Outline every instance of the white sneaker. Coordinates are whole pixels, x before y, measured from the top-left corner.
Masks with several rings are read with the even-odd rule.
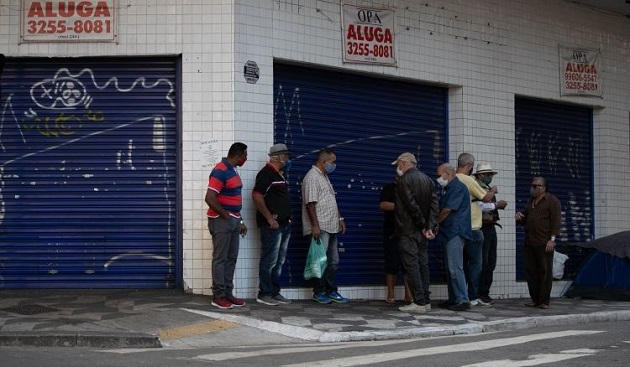
[[[480,304],[480,300],[479,299],[475,299],[470,301],[470,306],[473,307],[474,307]]]
[[[474,301],[477,301],[478,305],[484,307],[491,307],[492,305],[492,303],[489,303],[484,301],[480,298]]]
[[[431,306],[430,304],[424,305],[419,305],[414,302],[413,302],[408,305],[403,306],[399,307],[399,311],[411,313],[425,313],[431,310]]]

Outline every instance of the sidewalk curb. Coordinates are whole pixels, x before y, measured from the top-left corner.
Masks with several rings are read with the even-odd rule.
[[[588,314],[576,314],[532,317],[526,317],[506,319],[489,322],[483,322],[484,332],[491,332],[523,329],[547,326],[574,325],[602,322],[621,321],[626,321],[630,320],[630,310],[622,310],[618,311],[612,311],[596,312]]]
[[[278,322],[261,320],[253,317],[184,308],[180,310],[201,315],[209,318],[230,321],[237,324],[310,342],[333,343],[356,341],[385,340],[436,337],[527,329],[548,326],[576,325],[601,322],[630,321],[630,310],[606,311],[583,314],[576,314],[511,318],[487,322],[469,322],[460,325],[400,328],[392,330],[329,332],[298,326],[282,324]],[[42,347],[74,347],[97,348],[163,348],[162,343],[157,335],[138,333],[112,332],[66,332],[44,331],[9,331],[0,333],[0,346],[19,347],[23,346]]]
[[[402,339],[419,337],[423,338],[458,335],[526,329],[549,326],[573,325],[613,321],[625,321],[630,320],[630,310],[598,312],[587,314],[577,314],[513,318],[487,322],[471,322],[461,325],[438,327],[421,327],[392,330],[357,332],[327,332],[314,330],[298,326],[288,325],[270,321],[266,321],[244,316],[182,308],[182,310],[195,313],[216,319],[222,319],[246,326],[256,328],[290,337],[313,342],[333,343],[342,342]]]
[[[28,332],[0,332],[0,346],[8,346],[13,347],[22,346],[45,347],[76,347],[99,348],[161,348],[162,344],[157,336],[153,335],[137,333],[107,333],[85,332],[52,332],[48,331],[38,332],[34,331]]]

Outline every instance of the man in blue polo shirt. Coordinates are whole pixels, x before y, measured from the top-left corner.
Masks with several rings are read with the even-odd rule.
[[[449,300],[440,305],[455,311],[462,311],[470,308],[467,285],[463,267],[463,254],[465,241],[472,238],[470,199],[467,187],[457,178],[455,169],[448,163],[444,163],[437,168],[437,181],[444,189],[440,202],[440,209],[437,220],[439,225],[438,241],[444,245],[444,249],[447,271],[447,277]]]
[[[239,249],[239,234],[243,236],[248,232],[240,213],[242,206],[242,182],[235,168],[243,165],[247,159],[247,147],[244,143],[236,142],[230,148],[226,157],[216,165],[210,174],[208,188],[205,197],[205,201],[209,208],[207,212],[208,220],[208,228],[212,237],[213,243],[212,278],[213,298],[212,305],[219,308],[226,309],[244,306],[246,302],[235,297],[232,292],[234,287],[233,280]]]

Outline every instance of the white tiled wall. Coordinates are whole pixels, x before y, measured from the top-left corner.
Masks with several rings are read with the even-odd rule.
[[[595,230],[598,237],[628,229],[627,214],[630,210],[629,134],[630,76],[630,22],[625,17],[597,11],[561,0],[391,1],[345,1],[363,6],[392,7],[396,10],[396,44],[398,67],[342,64],[340,5],[337,1],[301,0],[119,0],[119,42],[115,44],[19,44],[19,0],[0,1],[0,53],[10,56],[182,55],[182,130],[183,273],[185,288],[195,293],[210,294],[212,243],[206,227],[204,198],[209,170],[235,140],[249,145],[249,161],[240,171],[244,182],[244,216],[251,232],[242,240],[236,278],[237,295],[249,298],[256,296],[259,249],[253,206],[249,197],[256,173],[267,158],[267,149],[273,142],[273,60],[280,59],[387,75],[449,86],[449,156],[453,159],[464,150],[475,154],[478,161],[489,161],[500,173],[494,180],[500,188],[500,198],[514,203],[514,96],[525,96],[594,106]],[[601,49],[604,98],[559,97],[558,49],[559,45]],[[499,230],[499,259],[492,291],[496,297],[521,297],[526,295],[526,284],[514,282],[515,228],[510,219],[517,208],[510,205],[503,215],[503,230]],[[384,298],[383,286],[341,288],[350,298]],[[248,60],[256,61],[260,69],[260,80],[255,84],[247,84],[241,71]],[[310,298],[309,289],[290,289],[283,292],[287,297]],[[442,285],[431,288],[435,299],[444,298],[447,292]],[[555,282],[554,288],[556,295],[566,286],[566,282]]]

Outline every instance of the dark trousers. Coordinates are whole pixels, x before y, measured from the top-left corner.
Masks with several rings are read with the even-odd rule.
[[[398,243],[402,263],[408,278],[408,282],[414,298],[414,302],[418,304],[430,304],[428,254],[428,240],[419,232],[408,235],[401,236]]]
[[[208,228],[212,237],[213,243],[212,278],[212,283],[213,295],[217,297],[231,296],[234,286],[233,281],[239,250],[240,219],[232,217],[225,219],[219,217],[217,218],[208,218]]]
[[[533,246],[525,245],[523,251],[525,276],[532,301],[536,304],[549,304],[550,300],[550,295],[552,288],[552,270],[553,252],[549,253],[545,252],[545,245]]]
[[[479,284],[479,296],[488,297],[493,280],[493,273],[496,267],[497,259],[497,249],[498,243],[497,239],[496,226],[493,224],[484,224],[481,229],[484,236],[484,241],[482,251],[482,267]]]
[[[337,233],[329,233],[325,231],[320,231],[320,239],[323,246],[325,246],[327,258],[327,265],[321,279],[317,278],[313,278],[312,282],[313,286],[313,294],[328,293],[339,291],[336,283],[336,279],[339,266],[339,254]],[[310,236],[309,238],[309,244],[310,242]]]

